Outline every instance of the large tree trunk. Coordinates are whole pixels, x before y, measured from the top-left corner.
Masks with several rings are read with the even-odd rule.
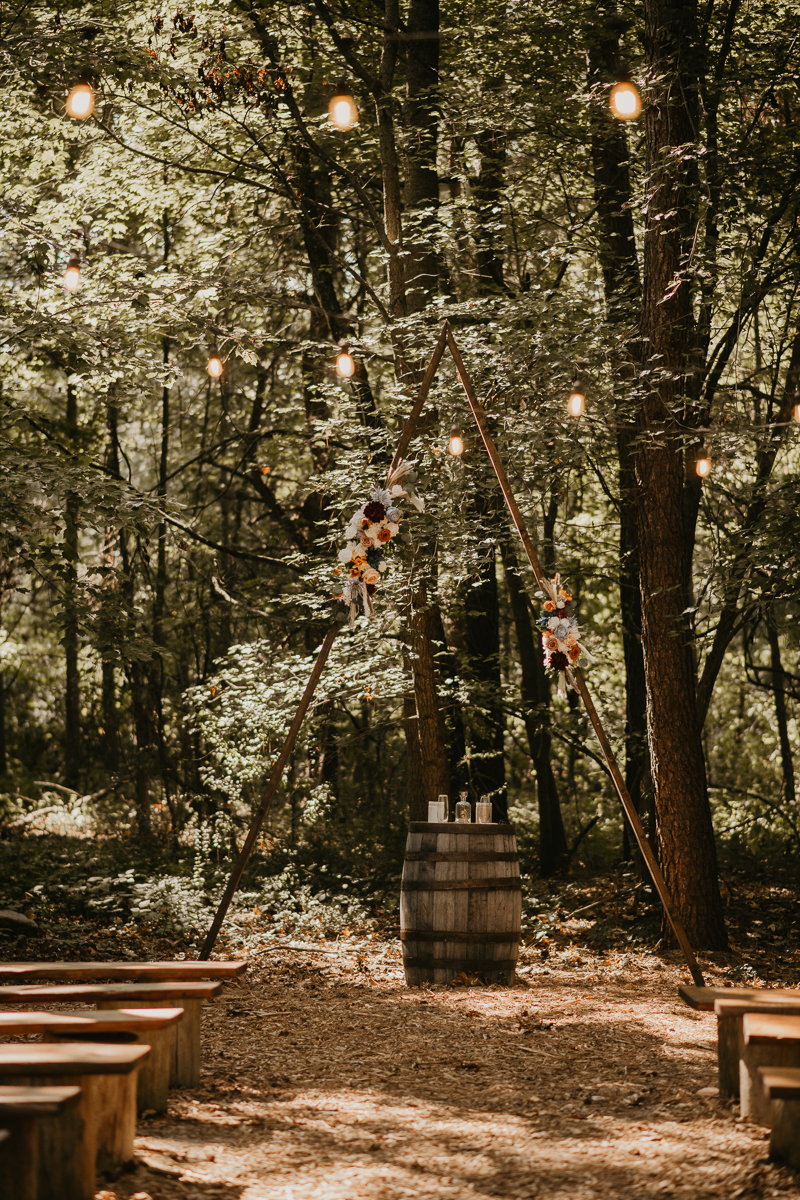
[[[439,81],[439,0],[410,0],[407,22],[407,113],[408,135],[406,147],[407,168],[406,191],[407,222],[411,227],[406,238],[406,299],[409,312],[421,311],[438,291],[439,263],[431,235],[439,200],[439,187],[437,162],[438,115],[436,93]]]
[[[502,700],[502,685],[499,648],[499,607],[495,553],[493,547],[491,554],[479,568],[477,576],[464,587],[466,673],[474,688],[469,725],[471,782],[477,796],[491,794],[494,821],[508,821],[504,750],[505,721]]]
[[[684,612],[691,607],[691,545],[684,527],[683,499],[684,475],[681,420],[693,341],[691,294],[684,259],[684,231],[690,227],[688,165],[676,149],[696,140],[690,110],[696,82],[689,73],[696,14],[693,2],[645,0],[645,45],[649,83],[645,115],[649,204],[644,245],[643,299],[641,321],[643,390],[637,422],[640,441],[637,466],[643,645],[647,691],[647,719],[655,794],[658,840],[664,874],[690,941],[705,948],[726,948],[727,942],[718,882],[716,853],[695,695],[695,680],[690,627]]]

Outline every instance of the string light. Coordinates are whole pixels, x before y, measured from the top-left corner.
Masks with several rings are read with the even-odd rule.
[[[74,254],[69,260],[66,271],[63,278],[63,286],[65,290],[73,294],[79,289],[81,280],[80,259]]]
[[[642,103],[639,91],[630,79],[623,78],[610,90],[609,103],[612,114],[617,119],[623,121],[636,119],[641,114]]]
[[[800,424],[800,402],[794,406],[793,411],[793,418],[796,423]]]
[[[328,109],[329,121],[336,128],[343,131],[349,130],[359,121],[359,113],[352,96],[344,82],[340,81],[337,85],[335,93],[329,103]]]
[[[335,362],[335,369],[337,374],[344,379],[350,379],[354,376],[356,369],[356,361],[350,353],[347,343],[342,343]]]
[[[77,120],[83,120],[91,116],[95,106],[95,98],[93,90],[87,82],[80,82],[73,87],[66,98],[65,104],[66,114]]]
[[[222,376],[224,369],[223,363],[216,352],[212,352],[208,362],[206,370],[209,376],[214,379],[218,379]]]
[[[568,412],[572,417],[577,418],[581,416],[585,410],[585,395],[581,385],[577,380],[572,384],[572,389],[567,401],[567,406]]]
[[[704,453],[701,457],[697,459],[695,466],[696,474],[702,479],[706,478],[710,475],[712,468],[712,464],[710,458]]]
[[[463,433],[460,427],[454,426],[451,431],[448,446],[448,452],[454,456],[459,456],[463,454],[465,449],[465,445],[463,437]]]

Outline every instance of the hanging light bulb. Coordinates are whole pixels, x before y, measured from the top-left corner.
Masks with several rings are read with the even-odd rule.
[[[695,466],[696,473],[701,479],[706,478],[710,475],[712,468],[712,462],[705,452],[697,460]]]
[[[463,454],[465,449],[465,445],[463,437],[463,432],[459,426],[454,426],[451,431],[448,446],[448,452],[454,456],[459,456]]]
[[[796,423],[800,424],[800,403],[796,403],[793,409],[793,418]]]
[[[345,343],[341,343],[339,352],[335,361],[335,369],[337,374],[344,379],[350,379],[354,376],[356,369],[356,361],[349,351],[349,346]]]
[[[609,100],[610,109],[615,118],[623,121],[636,119],[640,115],[642,108],[642,103],[640,94],[634,83],[628,78],[621,78],[617,84],[611,89]]]
[[[352,96],[344,81],[339,81],[335,93],[329,103],[328,110],[329,120],[332,125],[338,129],[344,131],[350,130],[359,120],[359,113]]]
[[[92,114],[95,104],[95,98],[93,90],[87,82],[80,82],[74,86],[67,96],[65,103],[65,108],[68,115],[77,120],[84,120]]]
[[[67,268],[63,278],[63,286],[65,290],[73,294],[79,289],[81,280],[80,259],[74,254],[69,260]]]
[[[567,405],[568,413],[573,417],[577,418],[581,416],[585,410],[585,396],[583,388],[577,380],[573,382],[571,392],[567,401]]]
[[[224,367],[222,361],[215,350],[209,358],[206,370],[209,376],[214,379],[218,379],[223,375]]]

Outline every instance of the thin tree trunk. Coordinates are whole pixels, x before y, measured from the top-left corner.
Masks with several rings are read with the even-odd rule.
[[[696,84],[689,73],[691,35],[695,24],[695,2],[681,4],[673,0],[645,0],[645,47],[650,90],[645,110],[646,158],[650,195],[645,236],[641,331],[643,368],[658,372],[641,377],[644,391],[638,417],[640,444],[637,466],[643,645],[647,691],[647,713],[660,853],[665,878],[690,941],[698,947],[722,949],[727,945],[696,700],[691,631],[684,614],[691,605],[691,544],[687,544],[683,510],[683,429],[674,414],[682,411],[693,336],[690,287],[682,280],[684,232],[690,225],[687,165],[673,150],[695,140],[689,108]],[[671,937],[666,921],[663,935]]]
[[[65,523],[65,554],[66,560],[64,598],[64,640],[66,677],[65,700],[65,733],[64,778],[67,786],[79,790],[83,763],[80,700],[79,647],[79,624],[77,608],[77,566],[79,559],[79,541],[78,522],[80,510],[80,500],[77,493],[72,492],[67,496]],[[75,386],[67,384],[66,428],[69,441],[74,443],[77,436],[77,396]]]
[[[493,821],[508,820],[504,750],[505,719],[503,710],[499,647],[499,608],[495,553],[493,547],[490,557],[479,568],[478,577],[464,588],[466,675],[473,678],[474,700],[469,725],[471,780],[477,795],[491,794],[493,807]]]
[[[406,299],[409,312],[421,311],[438,291],[439,263],[432,236],[439,196],[437,160],[438,118],[436,94],[439,82],[439,0],[410,0],[406,25],[407,89],[407,114],[408,136],[406,147],[407,169],[406,190],[407,224],[412,226],[406,237]]]
[[[778,727],[784,786],[784,796],[788,807],[793,810],[796,804],[796,791],[792,749],[788,729],[788,720],[785,691],[785,674],[782,665],[778,631],[773,610],[767,615],[767,625],[772,675],[772,688],[774,693],[776,716]]]
[[[550,689],[543,662],[543,655],[532,627],[528,600],[521,580],[514,548],[505,540],[501,545],[504,570],[516,635],[521,675],[521,695],[525,726],[536,778],[539,821],[539,869],[542,876],[547,877],[555,873],[565,861],[568,849],[556,782],[551,761],[551,739]]]

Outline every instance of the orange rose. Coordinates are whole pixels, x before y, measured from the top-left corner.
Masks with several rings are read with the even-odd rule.
[[[383,526],[378,532],[377,539],[380,543],[384,543],[388,542],[391,538],[391,533],[389,529]]]
[[[356,567],[350,570],[350,576],[354,578],[360,578],[360,569]]]
[[[579,658],[581,651],[580,646],[576,644],[571,646],[568,651],[568,655],[570,659],[574,662]]]
[[[555,605],[552,601],[548,600],[544,602],[544,611],[551,612],[555,610]]]

